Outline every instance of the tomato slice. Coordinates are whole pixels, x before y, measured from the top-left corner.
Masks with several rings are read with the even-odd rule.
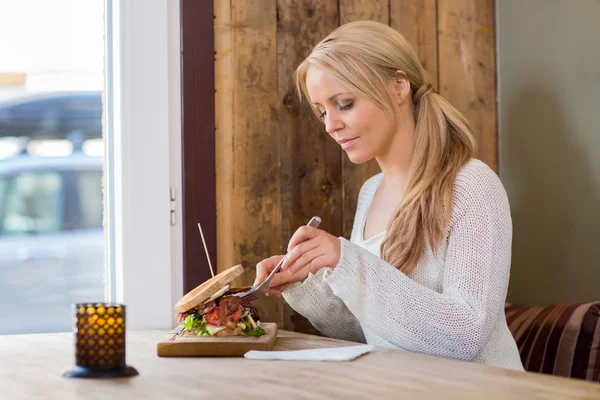
[[[218,308],[216,308],[203,316],[205,317],[205,318],[208,323],[215,326],[220,326],[221,324],[219,317],[219,312]]]
[[[242,315],[243,311],[243,310],[240,306],[237,311],[232,315],[233,322],[235,322],[237,323],[240,319]]]

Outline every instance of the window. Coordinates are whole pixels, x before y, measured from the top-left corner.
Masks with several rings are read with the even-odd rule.
[[[8,39],[0,41],[0,237],[0,334],[63,332],[72,331],[72,303],[103,301],[107,298],[103,217],[103,199],[102,182],[105,136],[102,131],[107,67],[105,49],[107,34],[106,0],[28,0],[24,1],[0,1],[0,37]]]
[[[42,171],[44,172],[24,172],[11,179],[6,194],[6,204],[0,228],[1,235],[37,234],[58,232],[62,227],[63,204],[62,177],[58,172]]]
[[[99,171],[81,171],[76,173],[76,181],[78,204],[78,208],[80,213],[79,224],[79,229],[93,229],[102,227],[103,212],[102,193],[102,173]]]
[[[0,178],[0,215],[2,215],[2,209],[4,208],[5,200],[5,194],[8,181],[8,179],[6,178]]]
[[[12,321],[0,326],[0,334],[70,331],[72,327],[71,304],[78,301],[111,300],[127,304],[127,328],[168,328],[175,322],[173,304],[182,296],[181,243],[181,134],[180,17],[179,2],[167,0],[149,2],[101,0],[76,1],[66,0],[27,0],[0,7],[0,36],[12,39],[0,42],[0,195],[7,195],[13,180],[6,175],[14,174],[15,165],[29,157],[35,162],[50,164],[50,160],[63,160],[71,165],[54,167],[61,175],[62,204],[59,229],[35,234],[0,235],[0,321]],[[170,226],[169,201],[170,184],[177,190],[176,225]],[[84,159],[85,168],[74,167],[76,155]],[[0,198],[0,225],[7,202]],[[91,169],[90,162],[95,157],[99,167]]]

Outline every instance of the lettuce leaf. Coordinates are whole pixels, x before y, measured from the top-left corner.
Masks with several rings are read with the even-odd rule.
[[[191,314],[186,317],[182,324],[187,331],[194,333],[198,335],[205,335],[203,334],[209,335],[208,331],[207,331],[205,326],[206,322],[204,317],[197,314]]]
[[[204,325],[203,323],[202,325],[196,328],[195,332],[197,336],[212,336],[206,327],[205,323]]]
[[[244,334],[248,336],[260,337],[266,333],[264,329],[262,327],[258,326],[256,326],[256,327],[252,329],[248,329],[244,331]]]

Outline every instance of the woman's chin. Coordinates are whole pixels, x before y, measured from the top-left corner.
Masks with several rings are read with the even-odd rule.
[[[350,161],[354,164],[362,164],[369,161],[374,158],[372,155],[367,154],[357,151],[346,151],[346,153]]]

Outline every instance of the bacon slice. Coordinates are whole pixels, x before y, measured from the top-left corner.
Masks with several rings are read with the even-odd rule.
[[[226,296],[221,299],[219,305],[219,317],[222,324],[227,324],[227,322],[232,322],[237,323],[242,314],[241,309],[242,299],[238,297],[234,296]]]
[[[216,300],[213,300],[205,305],[203,310],[201,314],[206,314],[211,312],[218,307]]]
[[[189,310],[188,312],[182,313],[178,313],[176,316],[178,322],[180,323],[184,321],[187,317],[188,314],[189,316]]]

